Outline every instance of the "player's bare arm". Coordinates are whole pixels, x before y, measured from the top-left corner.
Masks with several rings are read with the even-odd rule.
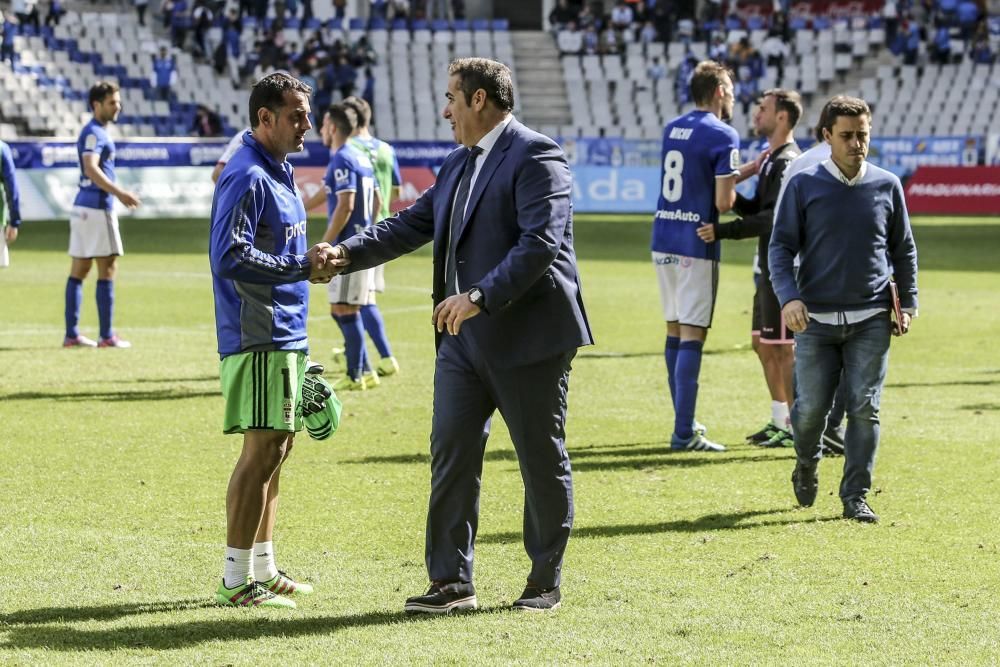
[[[336,207],[331,217],[327,229],[323,235],[322,242],[328,244],[337,239],[350,217],[355,205],[355,192],[351,191],[348,191],[339,193]]]
[[[327,198],[326,188],[320,187],[309,198],[303,198],[304,207],[307,212],[325,203]]]
[[[737,180],[735,175],[715,177],[715,205],[720,213],[725,213],[732,209],[736,201],[736,187]]]
[[[84,174],[90,179],[92,183],[102,190],[114,196],[129,209],[134,209],[140,205],[141,201],[137,195],[118,186],[106,176],[99,166],[99,155],[95,153],[85,153],[82,157]]]

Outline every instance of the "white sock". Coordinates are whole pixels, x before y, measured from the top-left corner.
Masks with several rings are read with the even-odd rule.
[[[252,550],[248,549],[238,549],[227,546],[225,554],[224,581],[227,588],[233,588],[244,585],[251,569],[252,555]]]
[[[777,426],[791,432],[791,425],[789,408],[787,403],[785,402],[772,401],[771,405],[772,415],[772,421],[776,427]]]
[[[268,581],[278,575],[278,571],[275,564],[275,553],[272,541],[254,543],[253,551],[253,567],[255,580],[262,582]]]

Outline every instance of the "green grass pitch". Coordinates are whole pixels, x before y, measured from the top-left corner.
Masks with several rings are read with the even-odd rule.
[[[486,455],[476,579],[482,612],[450,618],[408,618],[401,611],[403,599],[424,588],[423,533],[429,478],[427,447],[434,349],[430,317],[430,260],[427,250],[391,263],[381,304],[402,372],[368,394],[345,394],[342,430],[325,444],[301,436],[285,472],[276,542],[279,564],[318,589],[294,611],[217,609],[209,603],[222,567],[225,489],[241,439],[222,435],[212,295],[207,256],[208,221],[126,221],[117,300],[117,327],[132,350],[61,350],[63,294],[68,267],[66,223],[27,223],[12,250],[12,267],[0,273],[0,664],[480,664],[514,663],[875,664],[994,664],[1000,651],[997,617],[1000,408],[1000,226],[995,219],[915,219],[920,265],[921,312],[909,336],[894,341],[883,405],[883,434],[871,500],[883,523],[866,527],[839,520],[840,459],[823,461],[816,506],[797,510],[789,483],[793,452],[761,450],[740,443],[770,415],[765,386],[748,339],[753,241],[726,244],[715,323],[707,342],[698,412],[713,438],[731,446],[724,455],[672,454],[665,447],[671,427],[662,353],[664,330],[648,249],[649,217],[578,216],[575,229],[585,297],[598,345],[580,350],[571,379],[568,441],[576,482],[576,524],[564,565],[564,607],[550,616],[518,615],[506,609],[522,588],[528,564],[520,542],[522,487],[510,439],[498,418]],[[310,323],[313,356],[324,361],[340,336],[326,312],[325,290],[314,287]],[[96,338],[93,274],[85,287],[82,331]]]

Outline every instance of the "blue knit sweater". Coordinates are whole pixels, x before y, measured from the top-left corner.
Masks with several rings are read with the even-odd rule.
[[[781,305],[800,298],[812,312],[836,312],[860,310],[891,305],[888,281],[895,274],[902,308],[917,308],[917,256],[900,181],[894,174],[868,163],[866,173],[857,184],[850,186],[837,180],[822,163],[793,176],[777,211],[768,252],[772,284]],[[793,260],[798,253],[801,263],[797,276],[793,270]]]

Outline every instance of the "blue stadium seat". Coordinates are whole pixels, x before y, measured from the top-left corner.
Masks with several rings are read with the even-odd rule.
[[[362,18],[351,18],[349,21],[349,30],[366,30],[366,20]]]
[[[489,20],[485,19],[472,19],[471,26],[473,31],[488,31],[490,28],[490,24]]]
[[[434,19],[431,24],[431,29],[435,32],[441,32],[450,30],[450,25],[448,21],[444,19]]]
[[[318,30],[322,28],[322,23],[318,18],[313,17],[308,20],[305,25],[306,29],[313,31]]]
[[[328,20],[327,25],[331,30],[339,31],[343,31],[343,20],[339,18],[332,18]]]
[[[428,30],[429,28],[428,22],[424,19],[414,19],[411,26],[412,30]]]
[[[492,31],[509,31],[509,21],[505,18],[500,19],[494,19],[492,22]]]
[[[407,20],[402,18],[397,18],[392,21],[391,26],[391,30],[408,30]]]
[[[808,23],[806,19],[800,15],[796,15],[791,17],[788,22],[789,28],[794,31],[802,30],[807,29]]]
[[[758,15],[753,15],[748,18],[747,23],[747,28],[750,30],[759,30],[767,28],[767,21],[765,17]]]
[[[453,23],[453,29],[457,31],[465,31],[469,30],[469,21],[462,19],[456,19]]]
[[[379,17],[375,17],[370,19],[369,26],[369,31],[384,31],[387,27],[387,23],[385,19]]]

